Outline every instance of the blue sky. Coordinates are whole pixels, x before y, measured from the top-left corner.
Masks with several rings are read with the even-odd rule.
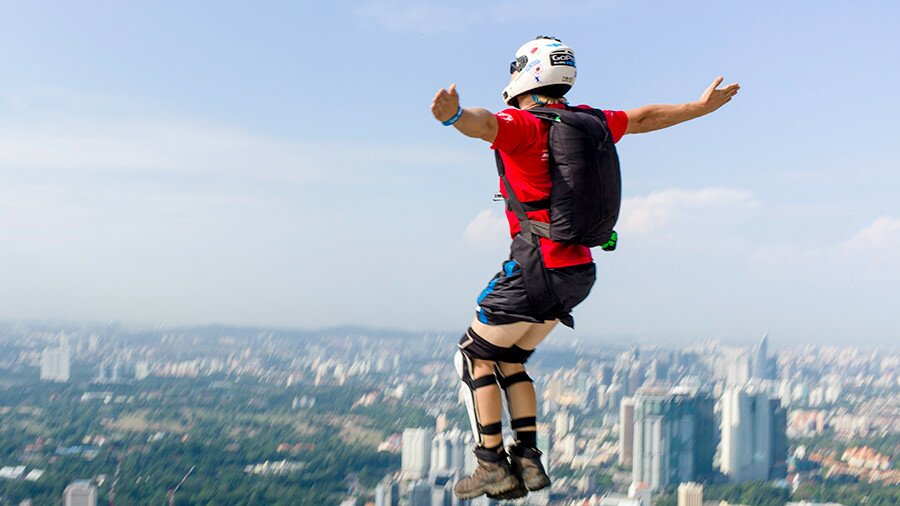
[[[429,116],[428,105],[437,88],[457,81],[463,104],[499,110],[509,61],[517,46],[538,34],[554,34],[575,48],[580,72],[570,100],[610,109],[694,100],[717,74],[743,85],[738,98],[713,115],[663,132],[627,137],[619,144],[625,191],[619,251],[597,253],[599,279],[591,298],[576,310],[577,335],[751,340],[770,330],[773,341],[890,343],[900,335],[900,224],[898,142],[900,9],[895,2],[690,2],[439,2],[374,1],[266,3],[198,2],[162,5],[157,2],[0,3],[0,318],[252,324],[312,327],[352,323],[408,329],[463,329],[472,315],[475,297],[506,257],[507,239],[500,206],[490,200],[497,180],[488,146],[442,127]]]

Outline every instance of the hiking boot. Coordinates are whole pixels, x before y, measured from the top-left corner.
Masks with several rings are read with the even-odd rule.
[[[535,448],[528,448],[512,445],[510,449],[511,466],[515,475],[518,476],[521,482],[528,491],[537,491],[547,487],[552,483],[544,468],[540,460],[542,453]]]
[[[505,451],[501,446],[499,450],[490,450],[479,446],[474,450],[477,460],[477,466],[473,474],[456,482],[453,490],[459,499],[471,499],[486,493],[496,495],[504,493],[516,488],[519,482],[512,470]]]

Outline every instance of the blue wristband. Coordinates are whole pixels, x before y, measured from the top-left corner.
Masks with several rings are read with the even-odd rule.
[[[460,106],[459,108],[455,115],[447,120],[441,123],[445,126],[450,126],[457,122],[462,115],[463,114],[463,110]]]

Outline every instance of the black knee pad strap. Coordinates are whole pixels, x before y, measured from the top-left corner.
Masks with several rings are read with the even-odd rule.
[[[501,422],[494,423],[483,425],[479,423],[479,432],[483,435],[497,435],[502,433],[502,426]]]
[[[524,371],[520,371],[522,372],[515,373],[508,376],[498,376],[498,382],[501,388],[505,390],[510,386],[516,383],[525,382],[533,382],[529,375]]]
[[[478,378],[471,381],[471,388],[474,390],[484,387],[497,384],[497,379],[495,375],[489,375],[482,377]]]
[[[519,418],[510,420],[510,425],[513,430],[517,430],[526,427],[531,427],[536,425],[536,417],[523,417]]]

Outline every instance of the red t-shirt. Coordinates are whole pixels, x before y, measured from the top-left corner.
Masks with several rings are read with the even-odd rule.
[[[525,110],[510,108],[496,114],[498,121],[498,133],[491,148],[499,151],[505,166],[507,177],[520,201],[527,202],[550,198],[551,180],[548,163],[548,137],[549,127],[546,123]],[[539,238],[546,268],[558,268],[579,265],[592,262],[592,256],[589,248],[581,245],[560,243],[544,238]],[[615,143],[625,134],[628,118],[625,112],[603,110]],[[520,230],[518,219],[513,212],[507,211],[507,216],[510,226],[510,233],[513,238]],[[548,209],[526,213],[530,219],[543,222],[550,222]],[[501,181],[500,192],[506,197],[506,191]],[[548,107],[565,108],[561,104]],[[591,108],[580,104],[579,108]]]

